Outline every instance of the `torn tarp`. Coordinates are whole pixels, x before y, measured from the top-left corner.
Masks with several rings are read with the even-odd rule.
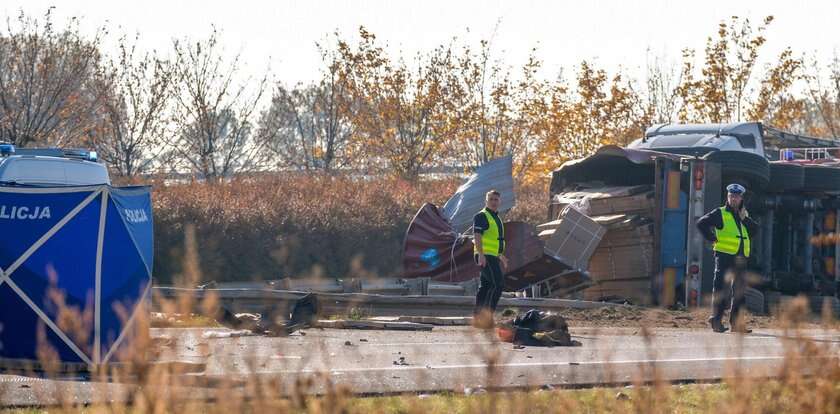
[[[457,282],[466,281],[476,277],[480,270],[473,260],[473,244],[471,239],[459,237],[451,227],[442,213],[436,206],[430,203],[426,203],[420,209],[409,224],[404,241],[403,254],[403,278],[429,277],[436,281]]]
[[[441,212],[451,225],[453,229],[459,233],[465,233],[472,225],[472,220],[475,214],[485,207],[485,194],[493,188],[501,193],[501,201],[500,212],[505,212],[511,209],[515,204],[514,184],[512,174],[512,155],[492,160],[480,166],[444,205]]]

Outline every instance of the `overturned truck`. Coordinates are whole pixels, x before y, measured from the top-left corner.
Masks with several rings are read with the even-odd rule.
[[[835,141],[792,134],[753,122],[746,123],[689,125],[660,125],[649,128],[644,136],[626,147],[606,146],[587,158],[568,162],[553,172],[550,188],[549,220],[554,220],[564,206],[572,204],[597,220],[622,225],[610,227],[591,259],[589,273],[596,285],[584,291],[588,300],[609,299],[622,296],[637,302],[667,306],[678,304],[697,306],[710,300],[714,267],[713,252],[695,226],[697,218],[723,204],[725,185],[737,182],[747,187],[746,207],[761,226],[757,235],[751,235],[754,247],[749,266],[752,274],[757,275],[748,294],[748,304],[753,310],[765,311],[777,303],[782,295],[807,294],[817,311],[827,299],[837,312],[837,287],[840,280],[840,172],[840,149]]]

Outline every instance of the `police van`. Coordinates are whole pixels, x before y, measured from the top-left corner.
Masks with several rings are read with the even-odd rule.
[[[0,143],[0,185],[68,186],[77,186],[111,184],[106,166],[98,162],[97,153],[92,151],[73,149],[47,148],[30,149],[18,148],[11,144]]]

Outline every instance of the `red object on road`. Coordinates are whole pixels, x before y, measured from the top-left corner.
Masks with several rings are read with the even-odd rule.
[[[508,327],[497,327],[496,329],[497,335],[500,341],[509,343],[513,342],[515,334],[515,329]]]

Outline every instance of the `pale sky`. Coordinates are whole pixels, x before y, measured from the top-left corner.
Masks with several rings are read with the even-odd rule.
[[[213,23],[222,30],[225,47],[230,54],[240,51],[250,73],[257,74],[270,64],[273,78],[288,84],[315,79],[321,63],[314,44],[337,30],[346,38],[355,37],[358,27],[364,25],[389,45],[389,50],[409,57],[457,37],[475,47],[480,39],[490,37],[496,24],[500,21],[494,41],[494,55],[508,64],[516,66],[524,62],[530,49],[537,46],[545,65],[545,76],[556,76],[562,68],[571,69],[583,59],[597,62],[598,66],[614,71],[620,65],[633,76],[640,76],[645,65],[647,49],[678,64],[682,47],[692,47],[701,52],[707,36],[714,34],[718,22],[733,15],[748,17],[757,24],[769,13],[776,17],[768,32],[762,58],[769,59],[789,45],[797,52],[815,55],[826,62],[840,51],[840,1],[752,1],[715,0],[681,1],[455,1],[416,0],[412,1],[267,1],[245,0],[232,1],[156,0],[134,1],[100,0],[3,0],[0,9],[2,16],[15,16],[20,9],[31,15],[40,15],[51,5],[57,6],[54,13],[60,23],[69,16],[82,16],[84,29],[90,30],[107,22],[114,32],[141,33],[142,47],[168,51],[173,37],[203,38],[207,36]]]

